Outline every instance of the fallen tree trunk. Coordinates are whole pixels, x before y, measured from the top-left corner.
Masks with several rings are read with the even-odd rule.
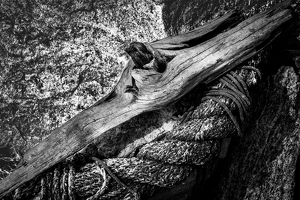
[[[292,18],[292,12],[285,4],[268,11],[254,16],[240,23],[241,17],[235,12],[230,13],[207,25],[183,35],[164,39],[148,44],[133,43],[127,50],[132,59],[127,65],[114,91],[91,107],[76,116],[60,127],[54,130],[51,135],[35,147],[25,154],[20,167],[2,181],[0,185],[0,196],[3,196],[57,163],[80,150],[90,143],[96,138],[101,141],[110,129],[144,112],[160,109],[176,101],[193,89],[197,85],[210,83],[254,55],[280,33],[280,27]],[[103,143],[108,142],[103,139]]]

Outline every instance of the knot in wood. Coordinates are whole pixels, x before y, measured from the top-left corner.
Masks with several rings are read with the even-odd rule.
[[[124,50],[129,54],[133,61],[135,65],[136,66],[132,69],[138,68],[137,69],[153,70],[161,73],[165,71],[167,63],[167,61],[166,57],[162,55],[154,48],[148,43],[133,42],[129,45],[130,46]]]

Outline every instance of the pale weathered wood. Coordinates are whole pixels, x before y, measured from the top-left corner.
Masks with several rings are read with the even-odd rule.
[[[50,167],[83,148],[96,138],[100,141],[110,129],[144,112],[162,108],[183,96],[200,83],[209,83],[216,79],[250,57],[257,53],[263,46],[276,37],[280,26],[289,20],[292,16],[292,12],[285,6],[281,9],[276,9],[271,12],[265,12],[254,16],[223,33],[216,34],[215,29],[219,32],[237,22],[239,18],[232,19],[233,12],[207,26],[184,36],[178,36],[180,44],[176,44],[176,38],[163,39],[161,42],[157,41],[152,44],[145,44],[146,51],[150,54],[144,58],[136,57],[133,50],[132,59],[124,71],[114,91],[91,107],[76,116],[52,132],[50,136],[26,153],[21,166],[6,178],[0,182],[0,197],[15,189]],[[137,44],[132,48],[144,48],[143,45]],[[223,22],[228,25],[222,26]],[[206,38],[202,42],[201,38]]]

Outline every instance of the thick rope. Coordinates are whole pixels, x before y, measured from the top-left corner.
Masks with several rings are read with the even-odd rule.
[[[249,107],[251,102],[247,87],[254,85],[257,81],[246,81],[245,77],[238,74],[242,71],[239,70],[229,76],[235,78],[234,82],[228,76],[215,86],[213,90],[208,91],[209,96],[204,97],[199,105],[186,104],[190,108],[184,108],[186,111],[183,115],[184,120],[179,119],[172,131],[167,132],[162,140],[151,142],[140,147],[134,157],[128,158],[113,158],[101,160],[95,158],[94,162],[86,164],[80,168],[76,167],[71,163],[50,169],[39,177],[16,190],[14,194],[15,199],[33,199],[38,196],[42,199],[50,199],[50,194],[53,198],[68,199],[130,199],[150,196],[162,187],[172,187],[186,179],[197,165],[204,165],[219,155],[221,147],[220,140],[216,140],[241,134],[242,130],[240,127],[244,118],[248,113]],[[260,76],[257,71],[247,68],[245,73],[254,73]],[[240,123],[236,118],[234,114],[237,111],[240,117]],[[200,97],[196,95],[190,95],[194,98],[200,101]],[[121,184],[120,179],[126,181],[126,185]]]

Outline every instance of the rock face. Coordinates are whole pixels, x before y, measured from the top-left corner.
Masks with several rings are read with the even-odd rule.
[[[217,0],[212,1],[210,0],[179,0],[175,1],[171,0],[166,0],[163,10],[163,21],[165,26],[166,32],[170,35],[174,35],[191,30],[203,24],[208,20],[216,17],[222,15],[230,10],[237,9],[242,10],[246,16],[252,15],[268,8],[282,1],[274,0],[270,2],[266,2],[262,0],[253,0],[249,1],[237,0],[231,0],[227,1]]]
[[[267,51],[262,52],[259,57],[264,60],[260,65],[263,70],[263,80],[256,92],[256,97],[253,98],[251,118],[243,137],[233,139],[229,149],[229,153],[226,158],[220,160],[214,174],[203,188],[195,193],[195,199],[206,196],[204,199],[220,199],[224,200],[233,199],[285,199],[290,200],[299,198],[299,183],[296,178],[299,174],[299,163],[300,137],[299,133],[300,129],[300,121],[298,113],[300,108],[299,100],[299,67],[297,54],[299,53],[300,42],[296,39],[299,35],[299,23],[295,23],[293,26],[289,26],[285,32],[269,46]],[[199,1],[195,0],[183,1],[177,1],[166,1],[163,10],[163,18],[166,30],[169,35],[185,32],[194,28],[206,21],[232,9],[244,9],[243,13],[246,17],[260,11],[280,1],[273,1],[267,5],[261,1]]]
[[[26,151],[38,143],[54,129],[92,104],[97,100],[106,95],[115,85],[127,59],[125,55],[124,49],[131,41],[148,42],[165,37],[161,20],[161,7],[150,0],[142,0],[96,1],[92,0],[84,1],[79,0],[69,1],[17,1],[3,0],[0,7],[0,67],[1,71],[0,78],[0,131],[1,135],[0,142],[0,180],[11,173]]]
[[[119,151],[126,148],[120,145],[116,148],[96,145],[97,149],[92,150],[90,157],[101,155],[107,159],[90,164],[86,159],[83,167],[77,166],[76,157],[68,159],[64,166],[56,166],[14,193],[15,199],[24,199],[24,190],[31,196],[38,196],[42,199],[53,197],[59,199],[73,199],[74,193],[82,198],[96,199],[100,197],[108,199],[131,199],[139,193],[151,196],[155,192],[159,193],[153,199],[186,199],[290,199],[297,198],[293,188],[299,187],[294,175],[299,173],[296,168],[299,151],[299,120],[298,116],[299,104],[298,50],[300,45],[297,39],[299,23],[295,21],[284,28],[285,32],[269,46],[249,61],[242,63],[244,65],[255,65],[255,69],[262,72],[261,80],[248,78],[243,81],[237,81],[239,74],[241,80],[244,73],[242,68],[236,78],[236,82],[244,83],[244,88],[240,85],[241,90],[247,90],[250,80],[254,80],[253,85],[259,85],[250,89],[252,110],[248,118],[246,126],[241,132],[243,136],[233,138],[226,157],[226,152],[218,159],[220,144],[216,139],[235,136],[230,134],[221,137],[225,124],[219,127],[215,124],[203,122],[202,131],[198,131],[199,120],[203,113],[206,120],[211,113],[215,114],[217,109],[228,117],[220,103],[216,105],[209,102],[203,102],[193,111],[189,113],[191,105],[184,98],[178,101],[173,113],[171,107],[168,114],[168,122],[175,124],[172,130],[165,134],[164,139],[159,138],[153,130],[164,132],[164,130],[172,128],[158,126],[164,124],[158,120],[153,122],[157,126],[142,130],[131,126],[133,122],[139,127],[147,126],[137,119],[132,120],[128,127],[127,132],[131,129],[142,132],[147,131],[151,133],[143,135],[128,145],[141,143],[127,153],[122,151],[117,155],[125,154],[130,157],[111,158]],[[215,17],[234,7],[245,8],[246,4],[221,3],[195,2],[167,1],[164,10],[165,23],[170,34],[184,32],[202,24],[203,20]],[[158,53],[148,46],[152,53],[146,56],[141,60],[134,60],[137,67],[132,66],[131,70],[136,72],[143,69],[161,71],[150,67],[148,62],[151,57]],[[113,177],[114,173],[125,180],[129,179],[135,182],[130,185],[139,191],[128,190],[119,192],[120,181]],[[110,193],[102,195],[109,178],[104,170],[118,182],[109,186]],[[116,92],[106,98],[107,102],[112,102],[113,97],[129,85],[123,83],[121,87],[117,87]],[[208,101],[212,100],[214,85],[210,87],[204,99]],[[137,97],[138,91],[123,99],[122,103]],[[171,45],[173,49],[182,48],[189,45],[177,41],[179,46]],[[243,102],[234,105],[239,108],[231,111],[231,115],[242,107]],[[123,131],[123,125],[115,128],[116,135]],[[256,4],[256,9],[250,10],[244,17],[260,10]],[[140,89],[143,84],[135,82],[128,86],[134,86]],[[187,100],[198,99],[197,95],[187,95]],[[231,48],[235,47],[231,39],[225,44]],[[274,12],[268,12],[265,22],[269,20]],[[255,38],[254,29],[249,29],[251,38]],[[227,127],[233,134],[235,128],[233,124]],[[202,110],[209,107],[215,110],[206,113]],[[223,87],[236,85],[225,81]],[[216,132],[217,127],[220,132],[215,138],[211,138]],[[158,137],[153,139],[146,140],[152,134]],[[257,70],[249,71],[249,78]],[[204,140],[199,144],[190,140]],[[227,109],[232,103],[225,100],[223,104],[228,103]],[[100,105],[101,101],[94,105],[93,110]],[[217,84],[220,88],[219,93],[226,90]],[[137,43],[137,50],[144,50]],[[184,111],[178,111],[181,103]],[[155,114],[145,117],[157,118]],[[71,131],[77,133],[76,125]],[[103,156],[106,147],[110,150]],[[118,146],[114,143],[109,142],[110,146]],[[244,111],[249,111],[248,103]],[[192,68],[194,73],[199,68]],[[132,78],[139,78],[136,73]],[[251,47],[257,47],[251,42]],[[219,80],[225,80],[226,75]],[[88,115],[83,115],[86,121]],[[213,130],[208,134],[207,129]],[[168,15],[172,20],[168,22]],[[239,36],[233,38],[240,40]],[[110,139],[116,141],[116,137]],[[105,118],[100,115],[99,119]],[[175,186],[180,182],[179,187]],[[182,117],[183,121],[178,119]]]

